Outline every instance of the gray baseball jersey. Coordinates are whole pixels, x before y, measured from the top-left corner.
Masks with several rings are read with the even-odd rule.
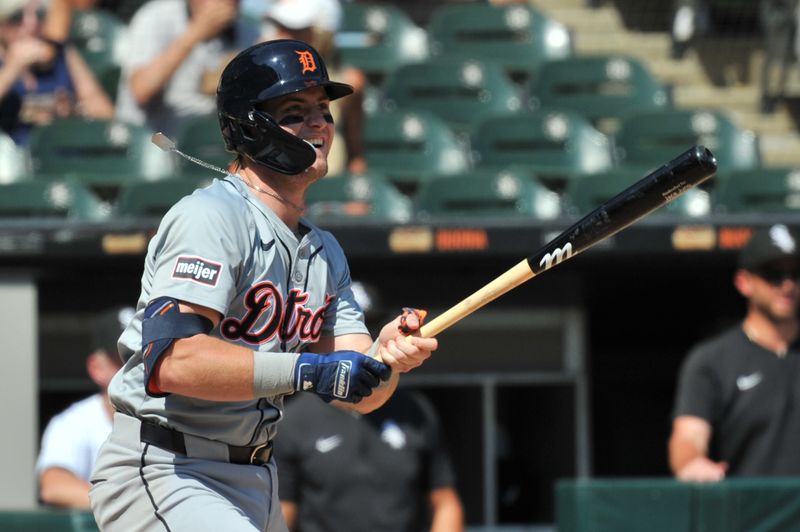
[[[240,402],[212,402],[173,394],[166,397],[151,397],[145,393],[141,343],[141,319],[147,303],[156,297],[165,296],[214,309],[224,316],[211,335],[255,350],[273,352],[298,352],[324,335],[368,334],[361,311],[351,292],[349,269],[342,249],[333,236],[302,218],[301,226],[305,232],[300,239],[269,209],[264,206],[237,177],[229,176],[179,201],[164,217],[148,249],[136,315],[120,339],[120,348],[125,364],[109,387],[112,404],[120,411],[136,417],[158,420],[180,431],[237,446],[250,446],[262,443],[275,435],[275,422],[281,417],[282,399],[281,395]]]

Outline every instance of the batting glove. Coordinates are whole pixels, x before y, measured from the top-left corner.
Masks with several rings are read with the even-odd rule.
[[[350,351],[339,351],[327,354],[301,353],[294,370],[295,384],[295,391],[311,391],[322,397],[327,402],[336,399],[346,402],[359,403],[363,398],[372,394],[372,390],[383,381],[388,380],[391,374],[391,368],[377,360],[358,352]]]

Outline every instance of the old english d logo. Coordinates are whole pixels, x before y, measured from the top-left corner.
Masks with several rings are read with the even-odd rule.
[[[295,51],[298,56],[298,60],[302,66],[302,70],[301,74],[305,74],[307,72],[313,72],[317,70],[317,66],[313,55],[308,51]]]

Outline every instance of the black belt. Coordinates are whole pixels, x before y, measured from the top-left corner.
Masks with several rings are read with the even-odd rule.
[[[167,451],[187,456],[184,434],[178,431],[150,421],[142,420],[141,424],[140,437],[142,442],[149,443]],[[272,442],[270,441],[265,444],[251,447],[244,447],[228,445],[229,463],[263,465],[270,461],[272,453]]]

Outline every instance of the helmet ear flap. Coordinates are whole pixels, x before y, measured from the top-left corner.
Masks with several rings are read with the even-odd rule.
[[[245,156],[257,163],[283,174],[292,175],[298,174],[306,170],[315,162],[317,154],[316,150],[310,143],[297,137],[281,128],[268,113],[252,109],[248,114],[248,121],[237,124],[242,139],[239,148]]]

